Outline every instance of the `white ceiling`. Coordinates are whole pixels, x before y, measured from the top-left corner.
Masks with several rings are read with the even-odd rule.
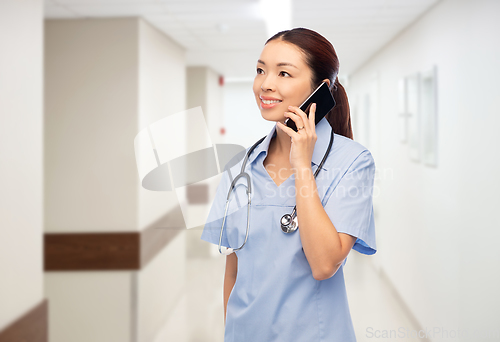
[[[171,37],[187,49],[188,65],[208,65],[227,78],[254,78],[256,61],[267,38],[266,27],[261,14],[258,0],[45,0],[45,18],[80,18],[99,17],[140,16]],[[340,75],[345,77],[353,72],[385,45],[439,0],[292,0],[292,22],[294,27],[306,27],[317,31],[331,41],[335,48],[340,61]]]

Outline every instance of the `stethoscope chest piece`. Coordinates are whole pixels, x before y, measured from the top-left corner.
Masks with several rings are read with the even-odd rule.
[[[291,233],[297,230],[298,228],[298,220],[296,214],[294,218],[292,218],[292,215],[288,214],[284,214],[286,215],[283,215],[280,221],[281,225],[281,228],[284,233]]]

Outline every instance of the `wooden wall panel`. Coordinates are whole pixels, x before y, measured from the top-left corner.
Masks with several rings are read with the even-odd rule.
[[[68,233],[46,233],[44,237],[44,271],[114,270],[138,270],[142,268],[160,252],[182,230],[186,229],[180,208],[179,206],[141,232],[112,232]]]
[[[0,332],[0,342],[48,342],[48,303],[46,298],[40,303],[20,318],[8,326]]]

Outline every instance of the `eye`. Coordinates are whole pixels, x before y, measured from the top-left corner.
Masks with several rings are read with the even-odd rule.
[[[257,68],[256,72],[257,70],[257,74],[263,73],[263,70],[261,68]]]
[[[290,77],[292,76],[288,73],[284,71],[282,71],[281,70],[280,75],[282,74],[286,74],[288,76],[286,77]]]

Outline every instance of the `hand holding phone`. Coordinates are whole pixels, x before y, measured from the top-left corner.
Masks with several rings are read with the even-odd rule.
[[[326,82],[322,82],[305,101],[301,104],[299,108],[306,113],[307,117],[309,117],[309,110],[312,103],[316,103],[315,120],[315,125],[328,113],[333,109],[336,103],[330,91]],[[289,118],[285,119],[285,124],[296,132],[298,131],[294,121]]]

